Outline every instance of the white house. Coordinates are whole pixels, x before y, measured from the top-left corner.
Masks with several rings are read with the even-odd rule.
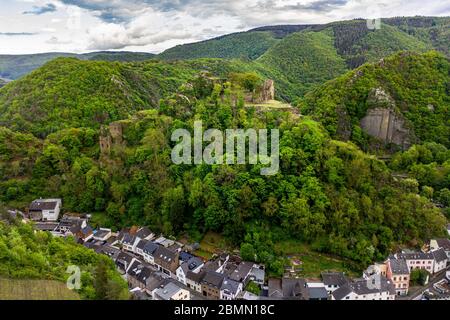
[[[122,242],[123,248],[126,250],[131,252],[135,252],[136,251],[136,247],[138,243],[140,240],[141,239],[133,235],[126,233],[123,237]]]
[[[434,266],[433,273],[436,273],[441,271],[445,269],[447,265],[448,258],[446,253],[444,249],[442,248],[430,252],[433,254],[434,258]]]
[[[139,240],[135,248],[135,253],[140,256],[143,257],[144,255],[144,250],[143,252],[145,245],[150,241],[142,239],[140,240]]]
[[[440,248],[443,248],[447,256],[447,258],[450,262],[450,240],[448,239],[444,239],[444,238],[442,239],[434,239],[430,240],[430,250],[436,250]]]
[[[181,264],[176,271],[176,276],[177,280],[185,285],[187,285],[186,276],[187,278],[187,273],[190,271],[194,273],[198,273],[201,269],[204,264],[202,260],[200,258],[196,257],[191,257],[186,261],[181,263]]]
[[[143,254],[144,260],[152,265],[155,265],[154,254],[157,249],[159,245],[154,243],[154,242],[149,241],[144,247],[143,250]]]
[[[344,285],[338,289],[334,291],[331,295],[331,300],[395,300],[396,292],[393,283],[385,277],[381,275],[376,275],[368,279],[359,279]]]
[[[401,253],[396,256],[397,259],[405,259],[408,267],[411,271],[417,269],[423,269],[427,271],[432,274],[433,272],[434,274],[434,257],[432,253],[428,252],[429,253],[419,252],[410,252],[406,253]]]
[[[166,285],[161,288],[157,288],[152,291],[152,298],[155,300],[190,300],[190,292],[187,290],[180,288],[179,286],[172,282],[168,282]]]
[[[220,290],[220,299],[223,300],[235,300],[238,295],[242,292],[243,288],[243,284],[240,282],[238,282],[229,278],[225,278],[222,282]]]
[[[112,236],[112,232],[111,229],[103,228],[101,228],[95,232],[93,237],[95,240],[102,241],[106,241]]]
[[[39,199],[33,201],[30,205],[29,209],[29,213],[30,219],[37,221],[57,221],[61,210],[62,204],[62,199]]]

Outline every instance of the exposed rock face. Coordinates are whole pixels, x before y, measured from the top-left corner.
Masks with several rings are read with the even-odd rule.
[[[99,140],[100,146],[100,150],[102,154],[109,154],[111,149],[112,144],[121,144],[123,141],[123,129],[121,123],[117,122],[113,123],[111,123],[108,127],[104,126],[101,129]]]
[[[268,101],[276,99],[275,98],[275,85],[273,80],[269,79],[266,79],[263,84],[253,92],[248,92],[245,96],[245,100],[246,102],[257,103],[264,103]]]
[[[371,92],[368,98],[369,109],[366,114],[366,115],[361,121],[361,126],[364,131],[373,137],[378,138],[386,144],[394,144],[399,146],[404,149],[408,148],[411,144],[411,132],[407,127],[405,119],[400,115],[395,112],[395,102],[390,95],[380,88],[377,88]]]

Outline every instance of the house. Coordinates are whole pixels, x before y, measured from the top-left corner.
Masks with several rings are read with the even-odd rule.
[[[135,235],[139,238],[145,240],[152,240],[154,237],[155,236],[153,232],[149,230],[150,229],[146,227],[142,227],[137,230]]]
[[[79,243],[83,243],[88,241],[93,238],[94,234],[93,235],[93,230],[88,224],[86,227],[82,227],[82,226],[81,222],[77,224],[73,225],[66,234],[67,235],[71,235],[75,237]]]
[[[165,277],[160,273],[158,272],[154,272],[147,278],[146,283],[145,291],[149,294],[152,295],[152,293],[155,289],[164,287],[170,280]]]
[[[268,282],[268,298],[274,300],[278,299],[291,300],[309,300],[309,291],[307,287],[305,279],[287,278],[277,279],[271,278]]]
[[[201,271],[197,273],[191,272],[193,271],[188,271],[186,275],[186,286],[191,289],[201,294],[202,294],[202,287],[201,283],[205,275],[205,272]]]
[[[162,236],[154,240],[155,243],[160,245],[166,248],[167,248],[175,244],[175,241],[168,239]]]
[[[106,241],[112,236],[112,232],[111,229],[104,228],[100,228],[100,229],[95,231],[94,234],[93,238],[96,240],[101,241]]]
[[[150,240],[140,239],[135,248],[135,253],[140,256],[143,257],[144,255],[144,251],[143,251],[145,246],[149,241]]]
[[[433,251],[430,251],[434,258],[434,266],[433,273],[437,273],[445,269],[447,265],[448,259],[447,255],[443,247],[438,249]]]
[[[348,279],[343,272],[322,272],[321,275],[323,283],[328,294],[330,294],[345,284],[346,284],[350,281]]]
[[[322,287],[307,287],[307,289],[309,300],[328,300],[328,293],[325,287],[324,286]]]
[[[410,270],[405,259],[397,259],[393,258],[388,260],[386,264],[387,266],[387,277],[393,284],[395,288],[396,294],[400,296],[403,296],[408,294],[410,278]]]
[[[154,262],[160,271],[166,274],[175,279],[176,279],[176,271],[179,265],[179,253],[172,251],[168,249],[163,246],[158,246],[154,253]]]
[[[250,273],[253,268],[254,264],[255,263],[249,262],[244,261],[240,263],[234,268],[229,269],[233,271],[226,272],[224,273],[228,274],[229,278],[236,281],[244,284],[245,286],[248,282]]]
[[[154,254],[159,245],[150,241],[146,243],[143,249],[143,256],[145,261],[153,265],[155,264],[154,258]]]
[[[181,263],[181,264],[176,271],[176,274],[177,280],[185,285],[187,285],[186,278],[186,276],[189,270],[190,271],[196,273],[200,272],[201,268],[204,264],[202,260],[200,258],[193,256],[188,260]]]
[[[59,224],[56,222],[35,222],[34,224],[34,228],[35,230],[44,231],[55,231]]]
[[[434,239],[430,240],[430,250],[436,250],[440,248],[443,248],[446,253],[447,257],[447,258],[450,262],[450,240],[448,239]]]
[[[101,253],[108,256],[114,261],[116,261],[121,251],[117,248],[114,247],[108,244],[104,244],[101,248]]]
[[[70,231],[70,229],[76,226],[80,226],[78,227],[83,228],[87,227],[87,220],[79,217],[65,214],[60,221],[55,231],[59,232],[64,234]]]
[[[115,262],[119,270],[123,272],[124,273],[126,273],[134,261],[138,259],[135,258],[131,255],[125,252],[120,252]]]
[[[262,286],[264,285],[265,277],[265,270],[263,265],[257,265],[255,264],[250,271],[249,276],[249,281],[253,281],[254,282],[260,286]]]
[[[147,285],[147,281],[150,277],[152,273],[152,270],[142,264],[142,262],[135,260],[132,265],[128,268],[126,275],[127,275],[127,280],[131,288],[135,288],[137,287],[141,289],[145,290]]]
[[[57,221],[59,216],[62,205],[62,199],[39,199],[34,201],[30,204],[29,211],[29,216],[31,220],[38,221]]]
[[[407,265],[410,270],[411,271],[415,269],[424,269],[430,273],[432,274],[434,269],[434,257],[432,253],[418,252],[407,252],[405,253],[401,253],[396,255],[397,260],[398,259],[402,259],[406,260]]]
[[[166,285],[161,288],[156,288],[158,289],[153,290],[152,295],[153,299],[156,300],[190,300],[190,292],[187,290],[183,289],[174,283],[169,281]]]
[[[134,235],[127,233],[126,232],[123,236],[121,243],[122,243],[123,249],[128,250],[126,251],[134,252],[136,251],[136,247],[140,239]]]
[[[220,290],[220,299],[223,300],[235,300],[239,294],[243,289],[243,284],[237,281],[233,280],[229,278],[225,278],[222,282]]]
[[[395,300],[396,292],[395,288],[392,282],[385,277],[381,275],[377,275],[369,279],[358,279],[354,281],[344,285],[338,289],[334,291],[331,295],[331,300]]]
[[[206,271],[204,276],[201,282],[201,288],[203,296],[205,296],[211,299],[214,299],[219,300],[221,296],[221,291],[222,283],[225,277],[223,274],[212,271]]]

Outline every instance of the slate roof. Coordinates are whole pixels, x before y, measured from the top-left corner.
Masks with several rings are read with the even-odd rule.
[[[307,288],[309,300],[327,300],[328,298],[328,294],[327,290],[323,287],[315,287],[311,288]]]
[[[29,209],[29,211],[37,211],[48,210],[52,210],[56,209],[58,202],[56,201],[47,201],[42,199],[40,200],[36,200],[31,203]]]
[[[419,252],[417,251],[418,252],[402,253],[401,253],[396,256],[400,259],[413,260],[433,260],[434,258],[432,254],[430,253]]]
[[[143,250],[145,246],[146,246],[149,241],[147,240],[140,240],[137,245],[136,248],[139,249]]]
[[[179,253],[179,259],[184,262],[185,262],[192,258],[193,257],[194,257],[193,255],[187,252],[183,251]]]
[[[389,262],[390,268],[393,274],[396,275],[403,275],[408,274],[411,272],[410,271],[407,264],[405,259],[390,259]]]
[[[133,245],[136,239],[136,236],[129,234],[125,233],[123,237],[122,242],[126,244]]]
[[[323,282],[326,286],[341,286],[349,282],[349,281],[343,272],[322,272],[321,274]]]
[[[221,290],[226,290],[230,293],[234,295],[237,294],[239,289],[240,283],[231,279],[227,278],[225,278],[222,283],[221,288]]]
[[[221,285],[224,279],[224,275],[213,271],[207,271],[205,274],[201,283],[204,284],[220,289],[221,287]]]
[[[448,239],[436,239],[436,241],[439,247],[444,249],[446,251],[450,251],[450,240]]]
[[[436,262],[440,262],[445,261],[448,259],[447,255],[443,247],[432,252],[433,255]]]
[[[110,233],[110,230],[104,230],[100,229],[96,231],[94,235],[96,237],[103,238]]]
[[[281,279],[275,278],[270,278],[268,281],[268,297],[271,298],[281,298],[283,297],[283,293],[281,283]]]
[[[293,298],[303,300],[309,300],[309,294],[308,289],[306,286],[306,280],[302,279],[283,278],[281,284],[284,298]]]
[[[149,255],[153,255],[158,247],[160,246],[150,241],[146,243],[143,249],[144,253],[148,254]]]
[[[249,274],[254,265],[252,262],[248,262],[244,261],[245,262],[241,262],[233,272],[229,274],[229,277],[234,280],[240,282],[244,281]]]
[[[141,227],[143,228],[138,229],[137,233],[136,231],[136,236],[142,239],[143,239],[151,235],[152,234],[154,234],[148,229],[150,228],[145,227]]]
[[[380,288],[368,288],[368,280],[364,279],[359,279],[344,285],[332,293],[333,297],[337,300],[341,300],[345,297],[352,292],[357,293],[355,294],[360,295],[371,294],[381,292],[387,292],[391,295],[395,295],[395,288],[392,282],[385,277],[380,275]]]
[[[160,288],[156,289],[155,294],[164,300],[170,300],[171,297],[181,290],[181,289],[179,286],[172,282],[168,282],[163,288]]]
[[[159,247],[155,250],[154,255],[155,259],[158,259],[166,262],[167,263],[171,263],[177,259],[177,253],[170,250],[162,246],[157,246]]]
[[[186,275],[186,278],[196,283],[201,283],[206,273],[205,272],[201,272],[195,273],[191,271],[188,271]]]

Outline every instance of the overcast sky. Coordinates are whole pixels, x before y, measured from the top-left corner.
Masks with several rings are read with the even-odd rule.
[[[324,23],[344,19],[423,15],[432,16],[450,16],[450,2],[439,0],[384,0],[380,1],[364,0],[179,0],[45,0],[0,0],[0,54],[34,53],[55,51],[62,52],[85,52],[101,50],[121,50],[150,52],[157,53],[175,45],[203,40],[225,34],[245,30],[264,25],[287,24]]]

